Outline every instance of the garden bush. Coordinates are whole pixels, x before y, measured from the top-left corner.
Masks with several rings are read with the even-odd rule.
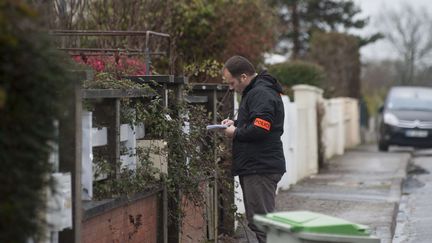
[[[55,122],[60,115],[63,93],[63,88],[68,79],[63,63],[66,58],[51,47],[51,43],[44,34],[38,31],[36,13],[22,1],[14,0],[3,0],[0,5],[0,70],[0,203],[0,242],[25,242],[32,237],[38,243],[38,237],[45,224],[42,213],[45,206],[46,189],[50,182],[50,173],[53,167],[49,162],[49,157],[52,150],[51,144],[56,142],[56,129]]]
[[[325,77],[325,73],[323,69],[318,65],[311,63],[303,61],[290,61],[286,62],[280,63],[269,66],[268,70],[272,75],[278,79],[283,86],[285,91],[289,94],[293,85],[304,84],[320,87]]]

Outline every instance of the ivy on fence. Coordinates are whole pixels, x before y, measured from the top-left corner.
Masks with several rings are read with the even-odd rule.
[[[121,149],[121,155],[136,156],[137,164],[135,169],[122,168],[118,177],[110,177],[94,184],[94,199],[110,198],[127,195],[131,195],[151,189],[160,184],[162,178],[166,186],[169,198],[180,205],[182,197],[186,198],[188,202],[196,206],[203,206],[206,202],[202,187],[202,183],[209,179],[213,180],[216,174],[220,174],[217,161],[226,150],[220,134],[209,134],[206,130],[206,125],[210,123],[212,115],[201,105],[188,104],[184,101],[176,102],[169,102],[168,107],[164,107],[160,96],[152,98],[121,98],[121,124],[126,123],[132,125],[145,124],[146,130],[146,139],[153,141],[163,141],[165,147],[150,143],[149,147],[138,147],[135,154],[125,148]],[[97,88],[105,89],[110,88],[126,90],[131,89],[145,89],[152,93],[157,94],[158,84],[138,84],[126,79],[119,79],[112,73],[98,72],[94,79],[85,81],[82,86],[88,89]],[[98,174],[112,174],[113,167],[100,153],[94,153],[94,161]],[[163,174],[157,169],[153,167],[152,154],[160,155],[168,160],[168,174]],[[170,219],[176,223],[183,217],[182,207],[170,209]],[[176,100],[172,91],[169,91],[168,96],[170,101]],[[88,103],[86,107],[92,110],[92,104]],[[188,87],[185,88],[184,95],[188,94]]]

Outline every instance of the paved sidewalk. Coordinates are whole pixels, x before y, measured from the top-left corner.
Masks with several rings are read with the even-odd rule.
[[[395,219],[398,209],[398,205],[401,195],[402,182],[406,175],[406,169],[410,156],[409,152],[397,152],[379,153],[374,146],[361,146],[347,152],[343,155],[332,159],[320,173],[305,179],[292,186],[289,190],[279,192],[276,199],[276,211],[308,210],[341,218],[369,226],[372,233],[382,239],[381,243],[391,243],[395,227]],[[244,233],[244,229],[240,226],[238,231],[237,242],[248,242]],[[256,242],[253,236],[249,234],[249,242]]]

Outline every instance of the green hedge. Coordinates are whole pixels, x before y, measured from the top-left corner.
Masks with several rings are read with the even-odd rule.
[[[0,8],[0,69],[0,196],[0,242],[24,242],[31,237],[38,241],[38,234],[44,225],[43,212],[45,205],[45,189],[50,183],[50,173],[52,169],[48,161],[51,149],[51,145],[56,139],[54,121],[60,116],[61,90],[67,80],[62,62],[63,58],[59,53],[51,48],[49,40],[43,35],[38,32],[36,13],[31,10],[24,2],[15,0],[13,1],[2,1]]]
[[[282,85],[288,90],[293,86],[299,84],[305,84],[320,87],[325,77],[325,73],[323,69],[319,66],[315,64],[307,62],[301,61],[290,61],[276,64],[269,66],[268,71],[281,82]]]

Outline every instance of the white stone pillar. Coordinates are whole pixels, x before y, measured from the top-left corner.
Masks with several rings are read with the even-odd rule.
[[[298,116],[297,123],[297,146],[298,150],[297,154],[298,166],[298,179],[300,179],[318,172],[318,150],[317,115],[317,103],[322,95],[323,91],[320,89],[312,86],[304,85],[297,85],[293,87],[294,93],[294,99],[297,106],[297,112]]]

